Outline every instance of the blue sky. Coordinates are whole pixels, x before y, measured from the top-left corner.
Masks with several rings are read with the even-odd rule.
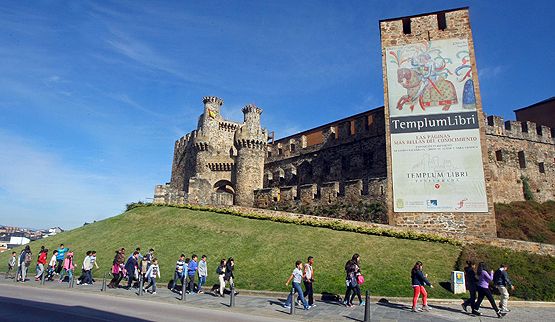
[[[254,1],[3,1],[0,17],[0,224],[39,227],[58,226],[70,228],[121,213],[127,203],[152,197],[154,186],[169,180],[174,141],[194,128],[202,107],[202,96],[213,95],[224,99],[223,115],[241,121],[240,107],[253,102],[264,109],[262,124],[281,137],[375,107],[383,105],[383,91],[378,20],[465,6],[470,6],[483,106],[486,113],[513,119],[513,110],[555,95],[551,76],[555,70],[555,10],[551,1]]]

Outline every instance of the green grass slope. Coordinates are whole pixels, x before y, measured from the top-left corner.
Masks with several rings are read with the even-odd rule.
[[[366,279],[363,289],[370,289],[372,293],[387,296],[410,296],[412,291],[410,284],[410,270],[416,260],[424,261],[424,268],[435,288],[430,292],[430,296],[440,298],[455,297],[438,283],[449,281],[451,271],[456,264],[461,249],[453,245],[376,236],[260,220],[250,219],[204,211],[197,211],[168,207],[139,207],[120,215],[63,233],[56,236],[30,243],[35,255],[42,244],[52,251],[62,242],[76,252],[76,262],[82,262],[85,251],[95,249],[98,253],[98,262],[101,268],[93,273],[97,278],[109,270],[116,248],[124,247],[129,251],[139,246],[145,251],[153,247],[160,262],[162,281],[166,282],[172,278],[175,262],[180,253],[185,253],[189,258],[193,252],[198,255],[207,254],[209,270],[208,285],[217,283],[216,268],[220,258],[233,256],[236,261],[236,284],[238,288],[260,290],[287,291],[284,284],[290,274],[297,259],[305,260],[310,255],[315,257],[315,292],[344,293],[344,263],[355,253],[361,254],[362,270]],[[0,263],[6,263],[8,252],[0,254]]]

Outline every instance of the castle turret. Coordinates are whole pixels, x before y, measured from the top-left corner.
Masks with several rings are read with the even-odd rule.
[[[263,176],[264,162],[267,139],[267,133],[260,125],[260,116],[263,110],[250,103],[242,109],[244,116],[244,124],[235,132],[234,144],[237,149],[237,155],[235,163],[235,204],[243,206],[253,206],[254,202],[254,190],[263,188]]]
[[[213,96],[207,96],[203,97],[204,111],[199,120],[198,128],[207,134],[217,130],[218,128],[219,121],[223,120],[220,113],[221,106],[223,105],[223,99]]]

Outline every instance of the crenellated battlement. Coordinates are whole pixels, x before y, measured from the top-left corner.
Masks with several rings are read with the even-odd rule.
[[[351,203],[364,200],[378,200],[382,201],[386,198],[385,194],[387,182],[387,178],[379,177],[381,178],[371,178],[366,180],[360,179],[341,181],[335,181],[318,184],[307,184],[295,186],[287,186],[259,189],[254,191],[255,201],[255,206],[261,208],[271,208],[279,205],[282,207],[286,205],[290,206],[307,205],[328,205],[340,202],[347,202]]]
[[[250,103],[252,104],[247,104],[246,106],[242,108],[242,112],[245,113],[255,113],[260,114],[262,113],[262,109],[258,107],[254,104]]]
[[[491,115],[489,116],[485,116],[486,134],[500,136],[515,139],[527,140],[540,143],[555,144],[554,137],[555,129],[528,121],[523,122],[521,121],[504,121],[502,117]]]
[[[223,99],[219,98],[215,96],[206,96],[204,97],[203,98],[203,103],[205,104],[210,103],[214,103],[218,105],[218,106],[222,106],[224,102]]]
[[[223,122],[219,122],[219,130],[221,130],[230,132],[234,132],[239,128],[239,124],[233,122],[227,121],[221,121]]]
[[[234,142],[236,147],[239,149],[245,148],[261,150],[265,150],[266,146],[266,142],[262,140],[250,139],[236,139]]]
[[[228,163],[208,163],[207,166],[211,171],[229,171],[233,170],[234,165],[235,164],[230,162]]]
[[[293,135],[274,141],[274,143],[268,145],[267,152],[268,162],[272,162],[299,155],[326,147],[333,147],[374,137],[385,136],[385,120],[383,112],[383,106],[372,110],[349,117]]]

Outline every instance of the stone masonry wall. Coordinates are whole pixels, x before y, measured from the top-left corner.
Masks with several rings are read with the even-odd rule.
[[[540,126],[530,122],[508,121],[504,123],[502,117],[488,116],[486,127],[489,165],[489,170],[492,181],[492,186],[494,201],[508,203],[512,201],[524,200],[523,185],[523,178],[527,178],[532,193],[536,201],[543,202],[550,200],[555,200],[555,142],[552,136],[552,129],[545,126]]]

